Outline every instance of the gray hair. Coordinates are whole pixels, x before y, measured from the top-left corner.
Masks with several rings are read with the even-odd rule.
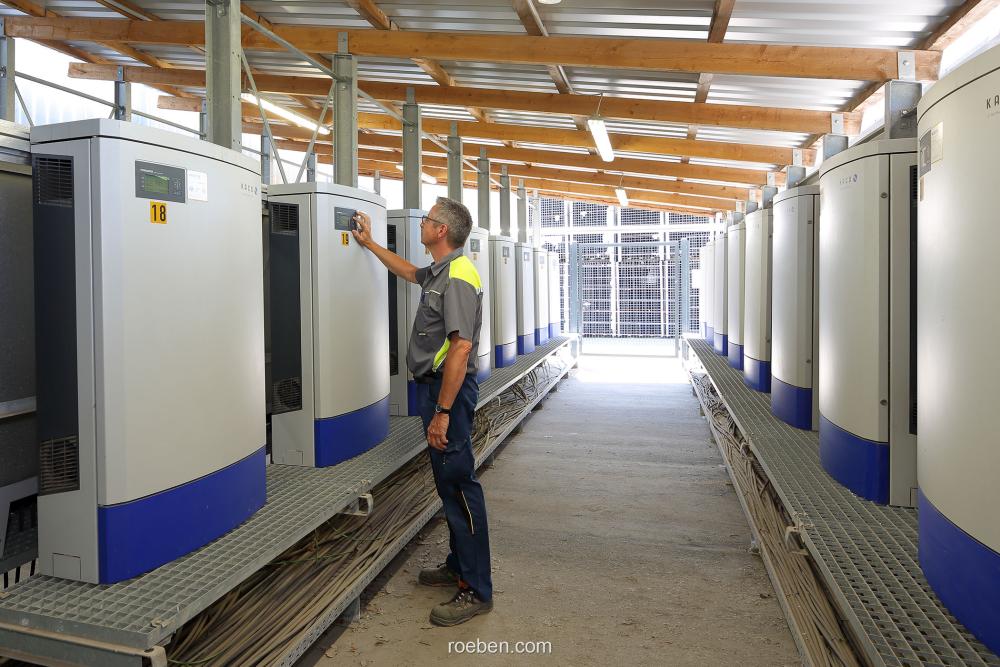
[[[439,212],[439,222],[448,225],[448,243],[455,249],[462,247],[471,233],[472,223],[472,217],[467,207],[460,202],[446,197],[439,197],[436,202]]]

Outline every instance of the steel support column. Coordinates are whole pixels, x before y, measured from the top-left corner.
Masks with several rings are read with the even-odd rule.
[[[314,184],[317,180],[317,158],[315,152],[311,152],[307,155],[306,162],[306,181]]]
[[[691,287],[690,274],[691,270],[690,261],[690,243],[689,239],[685,237],[680,240],[680,274],[679,296],[680,312],[678,338],[691,330],[691,321],[690,317],[691,307],[690,299]],[[667,250],[669,256],[670,248],[668,245]]]
[[[206,39],[206,96],[208,104],[208,141],[240,152],[242,143],[241,74],[241,12],[239,0],[210,0],[206,5],[205,33]]]
[[[500,185],[500,233],[504,236],[511,236],[510,179],[508,173],[508,167],[504,164],[501,168]]]
[[[421,194],[422,184],[421,179],[422,167],[421,148],[422,136],[420,107],[415,102],[415,94],[413,88],[408,88],[406,94],[407,100],[402,109],[403,118],[402,125],[403,173],[403,209],[421,209]]]
[[[373,181],[374,193],[381,195],[381,174],[380,170],[375,170],[373,177]]]
[[[260,155],[261,181],[263,185],[269,185],[271,182],[271,147],[266,135],[262,134],[260,138]]]
[[[824,161],[845,150],[848,146],[848,138],[846,135],[834,134],[828,134],[823,136],[822,145],[822,153]]]
[[[527,194],[523,180],[519,180],[517,191],[517,210],[518,232],[518,240],[523,243],[528,243],[529,238],[528,231],[529,226],[528,222],[527,205]],[[533,245],[538,246],[537,241],[533,239]]]
[[[903,138],[914,138],[917,134],[917,105],[922,95],[922,84],[914,81],[891,80],[885,86],[884,112],[885,118],[886,138],[890,139]]]
[[[340,52],[333,55],[333,65],[336,81],[334,96],[334,183],[357,188],[358,178],[357,121],[357,66],[356,59],[346,51],[347,37],[345,33],[340,36]]]
[[[762,189],[761,208],[766,208],[771,206],[774,198],[778,191],[778,188],[774,186],[764,186]]]
[[[534,201],[535,215],[533,220],[532,229],[535,245],[541,246],[543,241],[542,228],[542,212],[541,199],[537,190],[534,193]]]
[[[462,174],[463,170],[462,153],[462,140],[457,131],[457,123],[452,122],[448,139],[447,176],[447,181],[448,197],[459,202],[463,202],[463,181]]]
[[[797,186],[806,177],[806,168],[802,166],[794,166],[790,165],[786,167],[786,188],[792,188]]]
[[[490,232],[490,162],[486,156],[486,148],[481,149],[477,165],[478,169],[478,226]]]
[[[4,20],[0,16],[0,119],[15,122],[16,95],[15,88],[15,38],[4,36]]]
[[[131,93],[131,84],[124,80],[124,66],[117,66],[116,80],[113,82],[114,88],[114,116],[115,120],[131,121],[132,112]]]

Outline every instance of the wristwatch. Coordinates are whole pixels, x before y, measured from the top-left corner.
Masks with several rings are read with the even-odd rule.
[[[450,408],[445,408],[439,404],[435,404],[435,413],[438,414],[450,415]]]

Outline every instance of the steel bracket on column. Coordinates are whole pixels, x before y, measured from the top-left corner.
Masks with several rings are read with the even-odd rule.
[[[478,171],[477,184],[478,182],[478,226],[489,231],[490,229],[490,162],[486,155],[486,148],[481,149],[477,165]]]
[[[338,184],[357,188],[358,168],[357,131],[357,61],[351,54],[338,52],[332,56],[333,66],[336,82],[334,88],[334,181]]]
[[[447,175],[448,182],[447,185],[449,198],[461,202],[463,198],[463,182],[462,173],[463,169],[462,154],[462,138],[458,136],[457,123],[451,123],[450,134],[448,138]]]
[[[415,104],[415,95],[413,88],[407,88],[407,100],[402,109],[403,114],[402,129],[403,165],[403,209],[421,209],[421,178],[422,168],[421,145],[422,139],[421,116],[419,105]]]
[[[208,110],[208,140],[218,145],[238,151],[242,149],[241,63],[241,9],[239,0],[216,0],[206,5],[205,35],[206,39],[206,94]]]
[[[501,235],[506,236],[511,236],[511,221],[510,198],[510,179],[508,173],[508,167],[504,164],[501,168],[500,187],[500,221]]]

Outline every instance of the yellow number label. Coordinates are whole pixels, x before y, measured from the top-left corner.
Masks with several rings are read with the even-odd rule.
[[[150,204],[150,222],[154,224],[167,224],[167,204],[163,202],[151,201]]]
[[[349,245],[349,233],[344,232],[343,234],[342,232],[342,245],[347,246]]]

